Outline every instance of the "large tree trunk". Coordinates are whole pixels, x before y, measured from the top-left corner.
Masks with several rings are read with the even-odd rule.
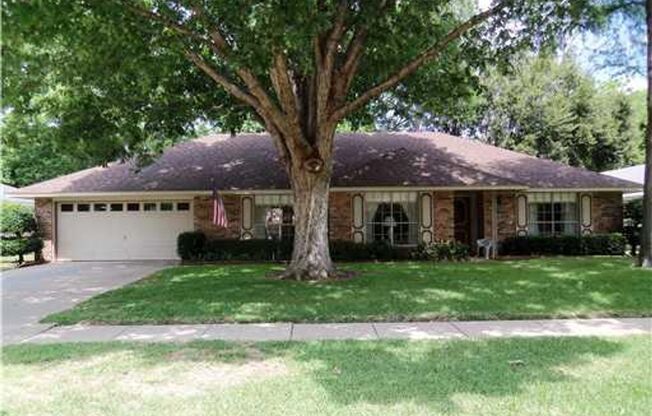
[[[307,153],[303,152],[292,152],[287,168],[294,197],[294,243],[292,257],[283,277],[297,280],[322,280],[332,276],[334,272],[329,250],[328,225],[329,195],[329,189],[332,172],[332,147],[335,129],[334,125],[327,125],[315,128],[310,141],[312,150]],[[295,138],[294,143],[299,142]]]
[[[328,232],[328,209],[330,172],[321,172],[317,174],[302,169],[292,172],[291,178],[294,195],[294,205],[295,225],[294,246],[291,261],[285,273],[285,277],[300,280],[319,280],[327,278],[333,274],[333,266],[330,258]]]
[[[647,98],[647,114],[646,145],[645,180],[643,202],[643,227],[641,237],[640,258],[640,264],[644,267],[652,268],[652,0],[647,0],[646,5],[647,39],[647,79],[648,83]]]

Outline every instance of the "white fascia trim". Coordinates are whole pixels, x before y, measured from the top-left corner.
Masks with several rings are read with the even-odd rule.
[[[65,193],[49,193],[17,194],[22,198],[26,199],[45,198],[52,198],[58,200],[64,200],[98,198],[107,199],[115,198],[124,199],[157,199],[166,198],[177,199],[198,196],[211,195],[212,191],[204,190],[202,191],[136,191],[114,192],[87,192]],[[331,192],[362,192],[385,191],[437,191],[445,190],[452,191],[497,190],[525,190],[525,187],[439,187],[417,187],[402,186],[398,187],[336,187],[330,188]],[[220,194],[227,195],[245,195],[278,194],[292,194],[292,190],[288,189],[274,189],[258,190],[219,190]]]
[[[385,186],[381,187],[332,187],[331,192],[363,192],[386,191],[501,191],[554,192],[621,192],[625,193],[640,192],[641,188],[529,188],[525,186],[454,186],[428,187],[406,186]],[[17,194],[13,193],[7,195],[25,199],[44,198],[51,198],[59,200],[64,200],[84,198],[99,198],[108,199],[112,198],[129,199],[137,198],[144,199],[159,199],[163,198],[176,199],[188,198],[195,196],[212,195],[212,190],[198,190],[196,191],[139,191],[56,193]],[[265,194],[292,194],[292,189],[267,189],[263,190],[247,189],[238,190],[231,189],[229,190],[219,190],[220,194],[229,195],[235,194],[242,195]]]
[[[365,192],[388,191],[417,191],[421,192],[426,191],[494,191],[508,190],[519,191],[529,189],[525,186],[442,186],[438,187],[400,186],[390,187],[392,186],[383,186],[381,187],[332,187],[330,191],[337,192]]]
[[[621,192],[626,193],[639,191],[641,189],[633,188],[529,188],[526,192]]]
[[[101,198],[120,197],[129,199],[130,198],[143,198],[150,197],[154,198],[173,197],[190,197],[202,194],[202,191],[126,191],[122,192],[77,192],[67,193],[63,192],[57,193],[45,193],[23,194],[14,194],[26,199],[43,198],[65,199],[78,198]],[[212,192],[206,192],[209,194]]]

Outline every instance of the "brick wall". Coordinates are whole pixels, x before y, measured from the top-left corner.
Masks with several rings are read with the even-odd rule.
[[[351,240],[353,215],[352,203],[351,199],[353,194],[346,192],[331,192],[329,199],[329,240]]]
[[[593,233],[602,233],[621,232],[623,225],[623,212],[622,193],[618,192],[602,192],[600,193],[594,193],[592,199],[592,229]]]
[[[434,192],[434,232],[435,240],[453,240],[454,236],[454,203],[453,192],[448,191]]]
[[[55,215],[52,199],[48,198],[37,198],[35,201],[35,214],[40,233],[44,241],[44,245],[42,253],[43,260],[48,261],[53,261],[55,256],[54,240],[55,226]]]
[[[228,194],[223,196],[226,211],[229,224],[228,229],[215,226],[212,222],[213,202],[211,196],[201,196],[193,198],[194,220],[194,224],[195,230],[203,231],[209,239],[240,239],[241,200],[239,195]]]
[[[497,213],[496,217],[497,227],[497,240],[501,241],[516,234],[516,197],[513,192],[496,192],[497,202]],[[493,238],[492,234],[493,230],[492,225],[493,219],[492,210],[493,212],[492,192],[484,192],[482,205],[484,210],[484,238]]]

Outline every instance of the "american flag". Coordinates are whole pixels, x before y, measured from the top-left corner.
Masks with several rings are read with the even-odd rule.
[[[213,212],[212,223],[219,227],[228,228],[228,221],[223,199],[215,187],[213,190],[212,198],[213,200]]]

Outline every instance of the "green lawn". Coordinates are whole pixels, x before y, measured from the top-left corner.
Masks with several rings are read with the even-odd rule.
[[[652,407],[650,349],[652,345],[649,337],[616,338],[500,339],[477,341],[415,342],[385,341],[374,342],[354,341],[312,343],[237,344],[210,342],[186,344],[74,344],[9,346],[4,351],[4,399],[0,413],[11,415],[236,415],[415,415],[438,414],[461,415],[629,415],[648,415]]]
[[[108,324],[229,322],[304,321],[338,322],[351,321],[458,319],[471,319],[614,316],[652,316],[652,273],[632,267],[627,259],[601,258],[561,258],[496,262],[479,262],[455,264],[409,263],[384,263],[348,264],[341,267],[358,271],[360,275],[350,280],[321,283],[311,283],[273,280],[267,276],[280,266],[260,265],[190,266],[169,268],[133,284],[93,298],[72,309],[46,317],[45,322],[69,324],[83,321]]]

